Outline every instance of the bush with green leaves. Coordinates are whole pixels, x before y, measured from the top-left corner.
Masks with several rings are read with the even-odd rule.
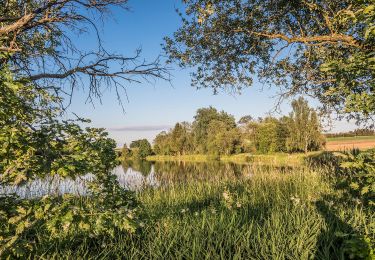
[[[89,121],[78,118],[74,120],[61,120],[64,111],[60,109],[61,100],[45,89],[41,89],[30,83],[15,80],[9,70],[3,69],[0,73],[0,177],[1,185],[19,186],[37,179],[42,179],[49,176],[74,179],[89,174],[93,176],[87,185],[86,198],[71,194],[59,195],[53,194],[40,198],[27,199],[8,194],[3,194],[0,199],[0,256],[21,256],[31,254],[36,245],[43,240],[63,239],[72,236],[77,244],[85,238],[94,239],[104,235],[112,237],[119,232],[131,233],[137,229],[136,204],[131,193],[120,186],[115,176],[110,172],[116,164],[115,141],[109,138],[104,129],[88,128],[83,129],[81,125]],[[40,237],[37,233],[40,229],[45,230]]]
[[[375,206],[375,150],[368,150],[370,151],[363,152],[355,151],[351,153],[347,153],[345,159],[340,165],[340,173],[344,179],[342,184],[348,187],[347,191],[352,195],[362,200],[367,204],[373,207]]]
[[[304,158],[306,165],[311,168],[323,170],[330,179],[335,182],[337,188],[343,191],[345,195],[355,199],[358,203],[358,200],[363,201],[366,205],[375,206],[375,150],[360,151],[357,148],[350,151],[340,152],[324,152],[310,155]]]
[[[348,234],[340,232],[335,232],[337,233],[335,235],[339,238],[343,239],[342,246],[343,251],[344,255],[348,257],[350,259],[362,259],[371,260],[375,258],[375,253],[373,245],[374,244],[368,236],[361,236],[357,234]]]
[[[57,240],[61,242],[66,241],[69,247],[73,247],[80,244],[86,239],[90,239],[94,243],[102,243],[103,238],[112,239],[121,234],[126,234],[135,232],[138,224],[137,213],[137,209],[130,203],[132,200],[127,192],[124,197],[119,198],[119,193],[116,199],[112,199],[112,202],[107,202],[108,197],[78,197],[71,194],[66,194],[62,196],[45,196],[40,199],[29,200],[8,196],[0,198],[0,218],[1,222],[0,241],[0,256],[13,256],[20,257],[33,254],[34,248],[41,245],[52,244]]]

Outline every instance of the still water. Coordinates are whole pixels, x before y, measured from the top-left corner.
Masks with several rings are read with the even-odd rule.
[[[113,174],[115,174],[121,186],[129,190],[138,191],[147,188],[156,188],[173,184],[180,184],[204,181],[222,181],[226,179],[241,178],[249,178],[252,174],[252,169],[250,165],[216,162],[160,162],[138,161],[130,161],[122,164],[113,169]],[[70,193],[83,195],[87,194],[87,183],[95,177],[91,173],[73,180],[67,178],[63,179],[57,176],[41,179],[37,179],[20,187],[0,186],[0,194],[4,194],[15,193],[21,197],[26,198],[43,196],[49,194],[62,195],[60,194]]]

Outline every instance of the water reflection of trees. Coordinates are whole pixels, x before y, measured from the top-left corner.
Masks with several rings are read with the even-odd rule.
[[[171,182],[176,183],[183,183],[197,181],[221,181],[229,179],[238,178],[242,177],[251,173],[251,169],[249,165],[243,165],[230,163],[212,162],[196,163],[198,162],[155,162],[154,167],[155,175],[161,183],[167,183]]]
[[[128,160],[122,162],[122,167],[125,173],[130,168],[131,168],[136,171],[141,173],[144,176],[148,176],[151,172],[152,166],[152,162],[144,160]]]
[[[122,164],[123,171],[126,173],[130,169],[139,173],[146,177],[153,173],[153,178],[156,178],[156,181],[163,185],[174,183],[186,183],[210,181],[211,182],[223,182],[223,181],[250,177],[254,174],[278,173],[283,174],[294,171],[296,169],[292,167],[280,166],[254,165],[252,164],[240,164],[216,161],[206,162],[184,162],[180,161],[158,162],[153,162],[142,160],[133,160],[131,161],[124,161]]]

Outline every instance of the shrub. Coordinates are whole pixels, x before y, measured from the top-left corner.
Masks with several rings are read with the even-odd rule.
[[[375,206],[375,150],[365,152],[361,152],[355,151],[347,154],[345,161],[340,164],[340,173],[343,178],[343,182],[348,188],[348,192],[352,195],[362,200],[366,203],[371,206]]]

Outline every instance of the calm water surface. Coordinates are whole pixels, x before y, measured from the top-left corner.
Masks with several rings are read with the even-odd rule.
[[[161,186],[166,186],[175,183],[179,184],[204,181],[219,181],[231,178],[246,178],[251,177],[252,173],[250,165],[216,162],[193,163],[191,162],[159,162],[139,161],[125,162],[113,169],[113,174],[115,174],[121,186],[127,189],[137,191],[141,190],[146,187],[157,188]],[[4,187],[0,186],[0,194],[9,193],[15,193],[22,197],[26,198],[43,196],[49,194],[61,194],[70,193],[83,195],[87,194],[87,185],[89,181],[93,179],[94,175],[88,174],[74,180],[65,178],[63,179],[57,176],[44,179],[38,179],[20,187]]]

